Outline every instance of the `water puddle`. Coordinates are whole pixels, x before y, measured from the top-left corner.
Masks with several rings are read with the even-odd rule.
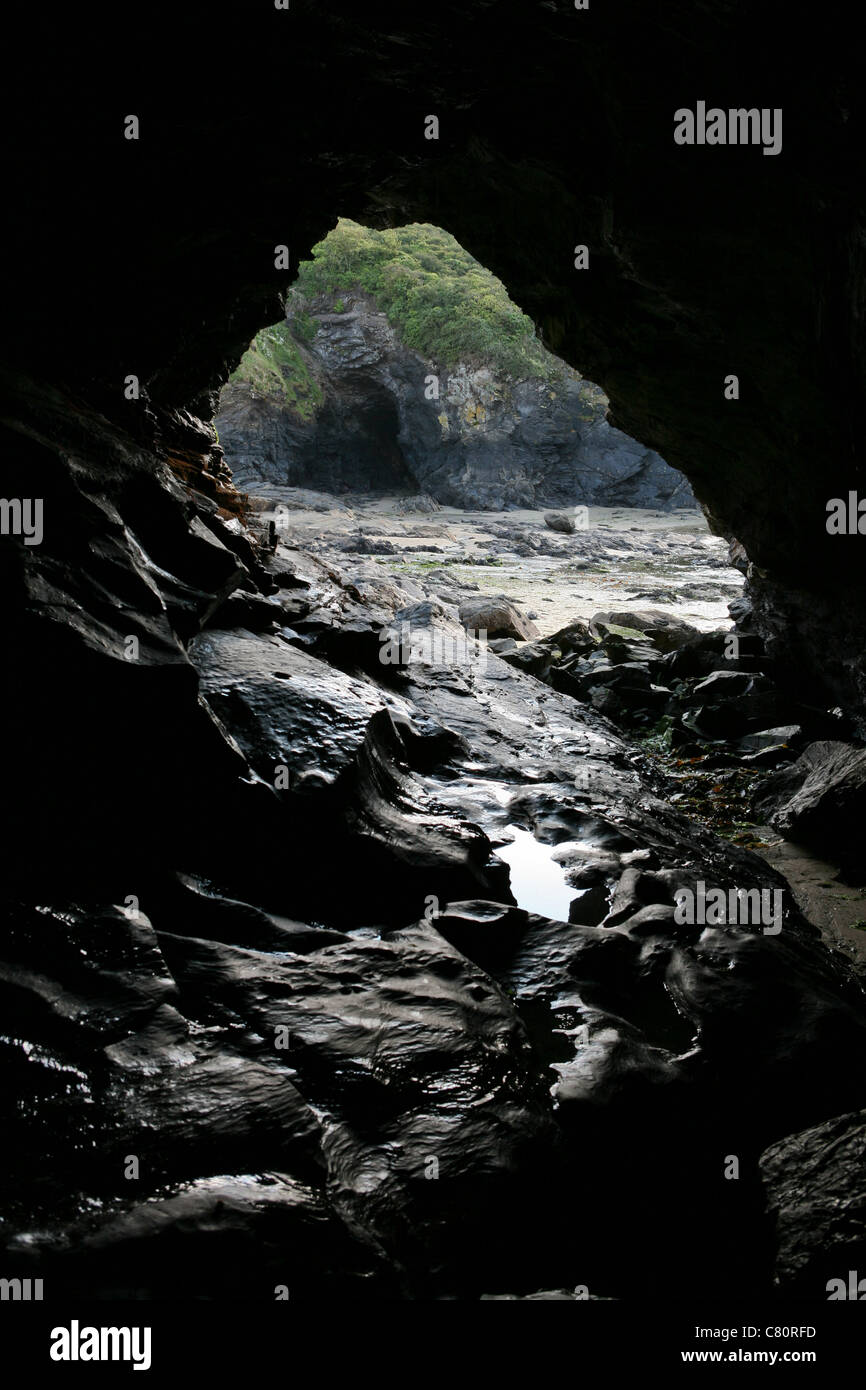
[[[571,901],[581,893],[568,885],[563,867],[553,859],[554,847],[542,844],[533,834],[514,824],[504,828],[512,837],[511,842],[494,851],[498,857],[510,866],[510,888],[520,908],[555,920],[567,922]]]

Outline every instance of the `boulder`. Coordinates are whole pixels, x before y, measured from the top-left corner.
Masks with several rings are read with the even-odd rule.
[[[602,637],[612,631],[624,635],[622,630],[627,630],[628,636],[639,634],[652,642],[657,651],[665,653],[672,651],[698,635],[695,628],[670,614],[657,609],[635,610],[622,609],[596,613],[590,621],[590,632],[597,637]]]
[[[512,639],[501,639],[490,644],[492,649],[506,661],[524,671],[541,679],[545,678],[552,664],[552,655],[548,644],[539,641],[525,643],[519,646]],[[505,647],[506,640],[510,645]]]
[[[775,1280],[783,1294],[826,1300],[831,1292],[828,1281],[841,1279],[847,1291],[850,1269],[866,1276],[866,1109],[832,1119],[772,1144],[759,1158],[769,1212],[775,1224]]]
[[[546,640],[552,649],[559,649],[564,656],[576,652],[582,653],[593,649],[597,644],[597,640],[590,631],[589,625],[584,621],[579,619],[569,623],[566,627],[559,630]]]
[[[770,777],[756,798],[756,808],[774,827],[790,839],[854,858],[861,857],[863,817],[866,812],[866,747],[837,741],[825,740],[810,744],[795,763]]]
[[[466,599],[460,604],[459,615],[464,627],[475,632],[486,631],[488,638],[510,637],[523,642],[539,637],[538,629],[521,613],[510,599],[503,595],[492,596],[480,594]]]
[[[694,698],[704,702],[733,699],[745,694],[750,689],[751,679],[748,673],[727,670],[715,670],[693,687],[691,694]]]
[[[544,518],[546,525],[552,530],[566,534],[572,534],[575,530],[574,518],[563,512],[546,512]]]
[[[765,726],[769,720],[780,717],[778,696],[772,691],[747,691],[729,699],[717,694],[714,700],[711,695],[704,703],[688,707],[682,717],[683,724],[703,737],[713,739],[739,738],[747,733]]]
[[[744,736],[739,742],[738,750],[745,755],[776,748],[782,746],[787,747],[799,740],[802,735],[802,729],[800,725],[785,725],[774,728],[758,731]]]

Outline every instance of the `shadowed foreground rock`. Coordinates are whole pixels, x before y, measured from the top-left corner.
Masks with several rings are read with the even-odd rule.
[[[452,608],[383,580],[349,580],[333,565],[285,548],[247,563],[214,535],[235,536],[193,493],[129,488],[108,466],[67,489],[68,557],[41,551],[37,573],[49,578],[58,608],[76,603],[69,671],[103,673],[77,715],[93,731],[138,711],[130,736],[149,753],[122,817],[114,810],[125,764],[92,769],[107,791],[98,835],[113,852],[111,872],[84,850],[91,828],[58,821],[55,855],[27,893],[26,839],[20,839],[18,898],[6,911],[0,954],[6,1190],[4,1271],[47,1278],[56,1294],[268,1298],[284,1284],[293,1300],[524,1297],[587,1286],[591,1297],[670,1296],[685,1263],[704,1290],[772,1291],[771,1248],[756,1160],[769,1143],[865,1102],[866,1009],[849,964],[826,949],[764,863],[690,823],[662,800],[663,786],[594,709],[489,653],[484,667],[421,660],[390,668],[379,661],[383,635],[405,613],[431,631],[458,629]],[[674,893],[697,882],[783,890],[782,929],[676,924]],[[516,826],[531,830],[565,875],[568,922],[516,905],[501,849]],[[559,650],[625,642],[663,663],[668,642],[658,614],[630,614],[654,641],[612,619],[558,636]],[[112,544],[79,553],[97,489]],[[138,687],[176,722],[170,740],[150,732]],[[64,785],[38,812],[45,827],[70,814]],[[124,633],[142,633],[138,663],[124,657]],[[84,607],[89,577],[113,600]],[[741,1181],[724,1181],[726,1154],[740,1155]],[[18,756],[51,760],[51,745],[30,745]]]
[[[844,861],[846,869],[856,882],[863,882],[866,875],[863,848],[863,826],[866,813],[866,749],[837,741],[826,740],[809,744],[795,764],[777,772],[766,783],[757,804],[761,814],[790,839],[825,850]]]
[[[866,1295],[866,1285],[858,1286],[866,1270],[866,1184],[864,1164],[866,1157],[866,1111],[842,1115],[771,1146],[761,1157],[760,1166],[776,1237],[775,1278],[781,1292],[807,1298],[826,1299],[832,1291],[828,1281],[842,1281],[844,1298],[851,1298],[849,1271],[855,1271],[855,1296],[860,1302]],[[835,1285],[836,1298],[843,1292]]]

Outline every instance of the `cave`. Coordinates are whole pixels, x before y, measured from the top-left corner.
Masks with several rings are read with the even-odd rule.
[[[337,491],[349,488],[356,477],[361,476],[370,492],[417,490],[417,484],[404,458],[398,437],[399,423],[394,403],[388,395],[369,383],[358,382],[358,401],[349,400],[346,410],[334,410],[322,423],[317,457],[297,477],[298,482],[319,486],[332,485]],[[333,451],[327,447],[333,437]]]
[[[245,488],[250,478],[265,476],[288,486],[317,489],[338,494],[354,489],[374,493],[418,492],[418,484],[401,448],[399,416],[393,398],[375,379],[356,372],[349,386],[330,394],[316,420],[315,436],[300,442],[287,436],[266,406],[260,406],[254,423],[255,441],[254,453],[241,452],[233,435],[231,473],[238,488]],[[229,418],[239,431],[243,428],[237,425],[238,404],[222,394],[219,430],[223,449]],[[247,431],[253,428],[248,410]]]
[[[861,536],[827,526],[832,500],[864,495],[864,191],[856,176],[864,135],[859,59],[823,9],[718,3],[471,4],[330,6],[302,0],[230,16],[230,46],[214,7],[147,12],[128,67],[128,37],[81,14],[53,16],[53,47],[34,30],[3,95],[7,132],[0,568],[9,642],[2,968],[6,1221],[0,1277],[43,1280],[53,1299],[239,1299],[363,1302],[587,1297],[678,1305],[694,1281],[709,1298],[816,1299],[866,1257],[862,1160],[866,1018],[862,976],[788,897],[779,935],[674,919],[673,892],[684,875],[754,894],[789,887],[761,858],[691,822],[598,709],[524,671],[503,668],[495,692],[478,702],[458,679],[391,679],[378,662],[379,603],[298,557],[280,560],[257,543],[213,424],[220,390],[258,330],[279,320],[297,267],[342,215],[378,229],[433,222],[498,276],[552,351],[608,393],[612,422],[686,475],[716,534],[737,545],[746,577],[740,691],[760,650],[786,699],[818,711],[810,764],[788,788],[802,834],[856,878],[866,669]],[[567,924],[522,909],[491,849],[498,786],[516,823],[561,848],[587,897]],[[782,149],[679,144],[674,114],[698,101],[785,112]],[[364,392],[379,484],[412,489],[414,472],[386,401]],[[304,461],[302,483],[339,485],[346,415],[334,417],[328,459]],[[41,539],[15,522],[38,499]],[[803,793],[832,759],[821,804]],[[822,1173],[805,1207],[797,1174]]]

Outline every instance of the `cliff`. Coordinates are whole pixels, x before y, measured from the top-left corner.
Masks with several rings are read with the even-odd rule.
[[[335,491],[425,491],[445,503],[475,509],[563,506],[580,503],[662,508],[696,505],[687,480],[654,452],[608,424],[604,392],[547,353],[544,374],[516,377],[493,362],[445,365],[409,347],[371,294],[357,291],[318,296],[281,324],[259,335],[222,393],[216,427],[238,485],[253,491],[261,480]]]

